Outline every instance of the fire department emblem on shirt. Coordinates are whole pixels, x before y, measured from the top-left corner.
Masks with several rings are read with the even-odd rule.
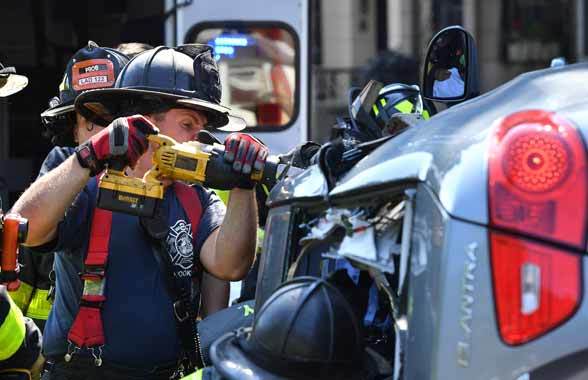
[[[168,250],[172,260],[172,263],[185,270],[191,269],[193,262],[193,248],[191,228],[191,224],[187,223],[183,220],[178,220],[170,229],[167,239]]]

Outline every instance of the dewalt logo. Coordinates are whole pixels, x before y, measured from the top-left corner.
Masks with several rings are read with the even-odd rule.
[[[118,199],[119,201],[133,204],[137,204],[139,202],[139,198],[126,195],[118,195]]]

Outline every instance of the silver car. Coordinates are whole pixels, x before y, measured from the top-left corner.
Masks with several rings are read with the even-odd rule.
[[[325,260],[347,260],[362,270],[368,270],[388,300],[394,324],[394,343],[390,362],[394,379],[588,379],[588,318],[585,291],[588,281],[585,273],[588,187],[587,155],[588,129],[588,64],[577,64],[524,74],[489,93],[453,107],[400,134],[371,153],[335,183],[330,183],[320,163],[279,184],[272,193],[256,300],[259,306],[283,280],[301,274],[325,274]],[[343,237],[334,238],[326,247],[312,243],[328,239],[336,224],[349,227]]]

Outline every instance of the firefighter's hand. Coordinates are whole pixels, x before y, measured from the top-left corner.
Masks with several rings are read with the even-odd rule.
[[[149,145],[147,137],[151,134],[157,134],[158,130],[153,124],[144,117],[140,115],[134,115],[134,116],[118,118],[111,122],[108,127],[104,129],[76,148],[76,154],[81,166],[89,169],[92,176],[101,172],[107,164],[121,170],[128,166],[134,167],[139,158],[147,151]]]
[[[225,140],[225,147],[224,158],[228,163],[232,164],[233,171],[239,174],[242,174],[250,179],[252,172],[263,172],[264,166],[269,153],[269,149],[261,141],[249,134],[236,132],[227,136]],[[248,180],[242,183],[237,187],[250,189],[255,186],[255,182]]]

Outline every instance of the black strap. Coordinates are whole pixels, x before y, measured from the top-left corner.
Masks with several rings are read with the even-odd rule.
[[[153,247],[154,256],[164,276],[167,291],[172,301],[174,315],[178,332],[184,355],[188,362],[187,365],[191,368],[185,368],[186,370],[193,371],[197,368],[204,367],[199,355],[200,349],[197,336],[197,319],[199,308],[198,300],[200,295],[200,289],[199,284],[191,289],[180,283],[173,274],[173,265],[163,240],[159,240],[158,243],[154,242]],[[193,298],[193,294],[198,295]]]
[[[193,271],[192,287],[187,287],[184,282],[174,276],[173,264],[164,241],[168,231],[167,218],[162,216],[168,214],[162,210],[161,203],[154,218],[140,218],[141,224],[147,234],[151,239],[154,257],[163,274],[166,290],[172,301],[174,317],[184,356],[183,365],[185,371],[192,372],[197,368],[202,368],[203,364],[201,360],[200,349],[197,334],[197,319],[199,308],[201,271]],[[194,266],[198,260],[194,257]],[[200,277],[195,279],[194,275]]]

